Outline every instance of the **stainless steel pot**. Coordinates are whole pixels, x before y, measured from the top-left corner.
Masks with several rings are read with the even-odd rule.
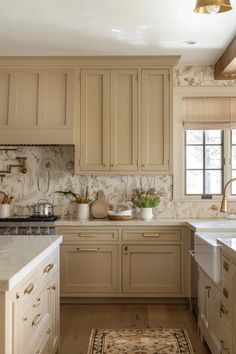
[[[36,216],[42,216],[46,217],[49,216],[53,216],[53,205],[50,203],[49,203],[47,199],[42,199],[38,201],[38,203],[33,206],[33,215]]]

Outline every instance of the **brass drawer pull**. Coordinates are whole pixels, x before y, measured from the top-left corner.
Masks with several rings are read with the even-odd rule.
[[[55,265],[53,264],[48,264],[43,271],[45,273],[49,273],[53,267]]]
[[[158,233],[143,233],[143,237],[160,237],[160,234]]]
[[[81,233],[80,232],[79,237],[94,237],[97,235],[94,233]]]
[[[34,283],[30,283],[29,286],[26,287],[24,291],[24,294],[29,294],[33,291],[34,287]]]
[[[52,285],[52,286],[47,287],[47,290],[56,290],[56,285]]]
[[[229,264],[225,261],[224,260],[223,265],[224,270],[228,272],[229,270]]]
[[[229,293],[227,289],[225,288],[223,288],[223,294],[227,299],[229,297]]]
[[[91,252],[89,251],[94,252],[96,252],[100,249],[98,248],[76,248],[78,252]]]
[[[41,314],[37,314],[33,320],[32,322],[32,326],[35,326],[40,322],[41,318]]]

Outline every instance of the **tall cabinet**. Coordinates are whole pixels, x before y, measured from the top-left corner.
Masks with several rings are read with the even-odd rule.
[[[137,170],[137,94],[138,70],[102,70],[86,69],[81,71],[81,114],[80,145],[80,167],[81,171],[120,171]]]
[[[141,174],[160,173],[170,173],[172,168],[171,154],[172,112],[172,67],[178,58],[167,59],[166,63],[144,57],[138,60],[123,58],[113,59],[109,58],[104,66],[103,60],[94,60],[79,68],[79,81],[80,113],[80,120],[77,138],[78,146],[76,160],[76,169],[79,174],[99,173],[104,174],[137,173]]]

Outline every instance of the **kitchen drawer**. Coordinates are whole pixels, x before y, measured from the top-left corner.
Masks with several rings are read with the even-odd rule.
[[[165,230],[153,228],[153,229],[124,230],[122,234],[122,240],[125,241],[152,241],[150,242],[157,241],[180,241],[181,239],[181,235],[179,230]]]
[[[39,266],[31,275],[26,282],[23,283],[16,291],[16,297],[19,302],[19,306],[22,307],[30,302],[36,295],[47,283],[55,272],[58,271],[59,265],[59,255],[57,251],[46,258]]]
[[[114,241],[118,240],[118,230],[108,229],[95,229],[97,230],[85,228],[87,229],[69,228],[65,228],[67,229],[60,229],[58,230],[60,234],[63,234],[63,243],[66,243],[66,241],[96,241]]]
[[[27,310],[23,310],[19,317],[19,330],[20,346],[22,354],[31,344],[31,341],[36,334],[39,330],[42,324],[45,320],[48,313],[48,290],[43,288],[43,291],[36,296],[32,298],[26,309]]]
[[[222,256],[222,277],[224,277],[228,278],[230,282],[235,273],[235,269],[236,269],[234,264],[223,255]]]

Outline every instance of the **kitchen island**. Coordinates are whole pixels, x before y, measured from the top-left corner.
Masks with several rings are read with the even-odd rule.
[[[0,354],[23,354],[46,353],[54,354],[58,351],[59,341],[59,246],[62,241],[62,236],[46,236],[0,236]]]

